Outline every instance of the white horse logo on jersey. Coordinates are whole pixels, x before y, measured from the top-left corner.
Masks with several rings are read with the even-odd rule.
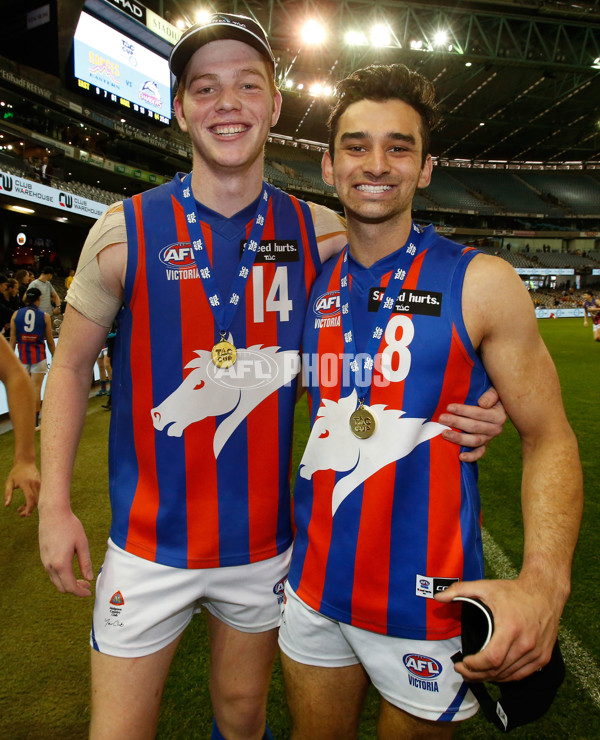
[[[338,402],[324,399],[320,407],[299,468],[300,476],[309,480],[318,470],[351,471],[339,480],[333,489],[332,502],[332,516],[351,492],[372,475],[385,466],[408,455],[417,445],[440,434],[450,427],[418,418],[402,418],[404,411],[392,409],[380,404],[369,407],[376,418],[377,428],[374,435],[366,439],[359,439],[352,433],[349,423],[350,416],[357,409],[357,394],[355,390],[349,395]]]
[[[150,410],[154,427],[159,431],[167,430],[167,435],[180,437],[187,426],[211,416],[229,415],[218,425],[214,438],[213,449],[216,458],[233,432],[252,410],[271,394],[292,381],[300,369],[299,353],[295,350],[280,351],[278,346],[265,347],[254,345],[248,348],[238,348],[236,363],[227,369],[215,367],[210,350],[195,350],[196,357],[185,366],[192,371],[175,390],[156,407]]]

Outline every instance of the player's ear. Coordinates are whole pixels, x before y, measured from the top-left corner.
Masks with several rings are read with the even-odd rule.
[[[278,89],[274,95],[273,107],[273,111],[271,123],[271,127],[275,126],[279,119],[282,103],[282,97],[281,93]]]
[[[333,173],[333,164],[329,150],[328,150],[323,154],[322,161],[322,177],[325,183],[331,186],[334,186]]]
[[[177,96],[174,100],[173,104],[176,117],[179,125],[182,131],[187,132],[187,124],[184,117],[182,103],[181,99]]]
[[[430,184],[432,172],[432,160],[431,155],[427,155],[425,163],[421,171],[417,188],[425,188]]]

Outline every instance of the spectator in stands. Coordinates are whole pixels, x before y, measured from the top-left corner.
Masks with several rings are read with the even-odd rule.
[[[41,170],[41,178],[42,182],[48,185],[51,184],[51,177],[53,173],[53,169],[51,164],[50,164],[48,156],[44,156],[42,162],[40,170]]]
[[[18,282],[16,278],[8,278],[7,283],[7,288],[5,292],[5,296],[12,310],[14,311],[20,308],[19,287]]]
[[[33,277],[28,270],[21,268],[15,274],[15,278],[18,282],[18,293],[20,301],[21,306],[24,305],[24,295],[27,289],[33,278]]]
[[[7,294],[8,288],[8,278],[5,274],[0,274],[0,332],[6,336],[8,336],[8,332],[10,328],[10,320],[13,311],[11,309]]]
[[[25,295],[25,306],[14,313],[11,319],[10,344],[12,348],[18,347],[19,356],[33,382],[36,406],[36,430],[39,429],[41,406],[41,392],[43,381],[48,369],[48,365],[46,357],[46,343],[52,356],[55,349],[50,316],[39,308],[42,295],[38,288],[30,286]]]
[[[69,270],[69,274],[65,279],[65,287],[67,291],[68,291],[73,280],[74,274],[75,276],[75,272],[74,268]]]
[[[46,313],[51,315],[59,313],[60,298],[54,289],[51,282],[54,274],[54,268],[48,265],[42,268],[39,278],[31,282],[29,287],[35,287],[39,289],[42,295],[40,304],[40,308]]]
[[[40,478],[36,463],[35,438],[34,430],[35,412],[34,397],[31,382],[24,368],[7,341],[0,339],[0,381],[5,385],[10,415],[14,432],[14,452],[13,465],[6,479],[4,494],[5,506],[11,506],[15,489],[21,489],[25,498],[25,504],[18,507],[17,511],[20,517],[29,517],[38,502]]]

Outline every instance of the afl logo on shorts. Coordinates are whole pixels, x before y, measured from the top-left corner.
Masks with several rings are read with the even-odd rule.
[[[315,315],[321,318],[326,318],[338,315],[340,312],[340,298],[339,291],[330,291],[321,295],[314,301],[313,308]]]
[[[287,577],[280,579],[274,586],[273,589],[273,593],[278,596],[280,595],[284,592],[285,584]]]
[[[427,656],[419,654],[406,654],[403,658],[404,665],[411,674],[416,677],[425,680],[431,680],[436,678],[442,673],[442,665],[436,660]]]
[[[159,254],[160,261],[167,267],[173,269],[186,268],[195,267],[195,262],[193,249],[190,243],[176,243],[163,248]]]

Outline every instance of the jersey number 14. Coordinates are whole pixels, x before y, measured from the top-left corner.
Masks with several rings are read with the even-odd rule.
[[[252,270],[254,322],[259,323],[265,322],[265,311],[278,313],[280,322],[288,322],[293,308],[293,301],[289,298],[288,285],[288,275],[287,266],[276,266],[274,276],[265,298],[265,273],[263,265],[255,265]]]

